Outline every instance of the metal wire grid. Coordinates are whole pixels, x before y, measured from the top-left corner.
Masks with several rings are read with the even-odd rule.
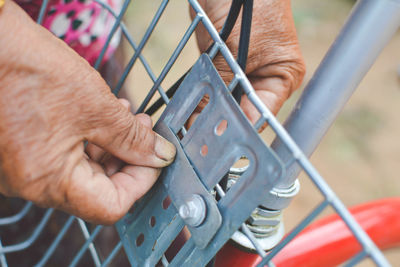
[[[100,0],[93,0],[115,17],[115,23],[94,67],[98,70],[112,37],[118,30],[122,31],[123,35],[134,50],[134,54],[125,69],[113,92],[118,93],[135,63],[139,59],[153,83],[153,85],[139,109],[141,113],[157,91],[167,105],[169,100],[165,91],[161,88],[161,84],[175,62],[196,28],[201,22],[209,33],[214,43],[208,55],[213,58],[219,53],[223,56],[233,72],[234,76],[228,87],[231,92],[239,82],[244,92],[259,112],[261,116],[254,126],[258,130],[266,121],[292,155],[290,162],[286,163],[286,167],[297,162],[323,195],[324,200],[274,248],[270,252],[265,252],[249,229],[243,223],[241,230],[249,239],[256,249],[259,255],[263,258],[258,266],[273,266],[272,258],[315,218],[326,208],[330,206],[337,212],[356,238],[362,247],[361,251],[347,263],[351,267],[369,256],[378,266],[390,266],[381,252],[357,223],[343,204],[335,194],[274,116],[260,100],[243,72],[200,5],[197,0],[188,0],[196,15],[158,77],[153,72],[149,64],[143,56],[142,51],[150,37],[169,2],[168,0],[163,0],[153,18],[138,46],[122,21],[131,0],[125,0],[118,14],[105,3]],[[81,229],[85,241],[76,255],[70,262],[68,266],[76,266],[88,249],[95,266],[106,266],[110,264],[123,246],[120,240],[105,259],[101,261],[96,248],[93,242],[104,226],[97,226],[90,232],[85,222],[71,215],[64,224],[51,244],[35,266],[44,266],[53,254],[72,225],[76,221]],[[25,241],[12,245],[3,246],[0,238],[0,261],[2,266],[8,266],[6,255],[13,252],[21,251],[31,246],[37,240],[53,213],[54,209],[48,209],[29,237]],[[33,203],[27,202],[18,213],[10,217],[0,218],[0,226],[12,225],[18,223],[28,214],[32,207]],[[43,0],[37,21],[38,23],[42,22],[49,0]],[[222,197],[226,194],[221,187],[217,185],[217,193]],[[163,265],[168,266],[168,261],[164,255],[161,259]]]

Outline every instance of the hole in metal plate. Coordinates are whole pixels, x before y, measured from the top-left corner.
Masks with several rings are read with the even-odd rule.
[[[185,126],[188,130],[192,124],[195,122],[199,114],[205,109],[209,102],[210,97],[209,96],[208,94],[205,94],[199,102],[198,104],[186,121],[183,126]],[[179,137],[179,132],[178,134],[178,139]]]
[[[190,232],[186,226],[184,226],[184,227],[181,231],[176,237],[167,250],[166,249],[165,255],[169,262],[171,262],[175,256],[181,249],[184,245],[190,238],[191,236]]]
[[[226,193],[231,187],[235,185],[246,171],[250,165],[250,160],[245,156],[241,156],[232,166],[230,169],[229,173],[223,177],[219,183],[221,187],[225,192]],[[222,197],[217,193],[216,196],[216,200],[219,201]],[[214,188],[216,192],[218,191]]]
[[[220,121],[216,126],[214,130],[214,131],[217,136],[221,136],[226,130],[228,126],[228,124],[227,120],[224,119]]]
[[[164,210],[168,209],[168,208],[170,205],[172,201],[171,200],[169,196],[168,196],[163,200],[162,205],[162,206]]]
[[[139,233],[141,234],[137,237],[136,242],[136,246],[139,247],[143,244],[144,240],[144,235],[143,233]]]
[[[201,148],[200,153],[204,158],[208,153],[208,146],[207,145],[203,145]]]
[[[153,215],[150,219],[149,223],[151,227],[154,227],[156,223],[156,219]]]

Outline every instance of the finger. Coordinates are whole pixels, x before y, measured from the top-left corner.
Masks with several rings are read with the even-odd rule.
[[[268,65],[268,64],[256,70],[248,75],[248,77],[254,88],[257,95],[260,99],[275,116],[288,98],[289,98],[293,91],[299,87],[304,75],[303,65],[299,63],[293,63],[283,62],[276,64]],[[243,96],[241,106],[244,112],[252,123],[254,123],[259,119],[260,114],[246,96]],[[261,129],[262,130],[267,126],[266,122]]]
[[[89,143],[86,148],[85,150],[89,158],[94,161],[98,163],[104,170],[107,176],[110,176],[115,173],[125,164],[123,161],[118,158],[107,152],[103,149],[93,144]]]
[[[117,172],[125,163],[123,161],[116,157],[108,153],[103,156],[104,157],[100,160],[100,164],[102,164],[104,168],[105,172],[107,176],[110,176]],[[152,121],[150,117],[144,114],[138,114],[136,117],[144,126],[150,129],[152,128]]]
[[[90,158],[91,159],[95,161],[100,162],[105,155],[106,155],[106,151],[100,147],[94,144],[90,143],[88,143],[86,147],[85,151]]]
[[[138,114],[135,116],[137,120],[141,123],[146,127],[150,129],[153,127],[153,123],[152,122],[151,117],[145,114],[141,113],[142,114]]]
[[[118,101],[126,108],[128,109],[126,110],[130,110],[131,106],[130,102],[126,99],[122,98],[119,98]]]
[[[288,88],[285,87],[281,79],[277,78],[266,78],[261,81],[253,82],[253,86],[258,89],[254,90],[260,99],[275,116],[279,110],[282,106],[285,101],[288,97]],[[260,113],[251,102],[245,94],[242,98],[241,105],[242,109],[252,123],[255,123],[259,119]]]
[[[126,163],[123,162],[123,161],[116,157],[111,154],[107,153],[105,155],[99,163],[103,167],[104,171],[107,176],[111,176],[120,170]]]
[[[151,119],[146,115],[134,116],[112,96],[106,102],[103,106],[103,116],[94,120],[89,134],[87,138],[88,140],[106,150],[129,164],[152,167],[163,167],[168,165],[173,161],[176,151],[174,146],[165,139],[150,129]]]
[[[300,51],[290,5],[290,0],[282,1],[255,1],[248,57],[246,69],[246,73],[257,94],[267,107],[275,114],[294,90],[300,86],[305,72],[305,65]],[[222,27],[224,20],[229,9],[229,6],[223,6],[231,1],[204,1],[203,7],[218,30]],[[227,85],[233,78],[233,72],[222,55],[217,55],[213,61],[219,73]],[[226,43],[235,58],[237,57],[240,34],[240,20],[238,20]],[[241,106],[248,117],[253,123],[258,119],[260,115],[246,97],[244,97]],[[208,45],[207,41],[210,41],[209,35],[200,30],[196,32],[199,48],[203,51]]]
[[[144,195],[152,186],[160,173],[160,169],[136,166],[126,166],[119,172],[108,178],[102,170],[98,168],[98,164],[92,161],[82,160],[76,167],[72,175],[63,191],[64,201],[58,203],[58,207],[63,210],[73,214],[87,221],[104,224],[112,224],[121,218],[127,212],[134,202]]]
[[[101,148],[100,147],[90,143],[88,143],[85,150],[89,157],[93,160],[99,162],[106,156],[106,151],[105,151]],[[123,98],[119,98],[118,101],[128,110],[130,110],[131,106],[130,102],[127,100]]]

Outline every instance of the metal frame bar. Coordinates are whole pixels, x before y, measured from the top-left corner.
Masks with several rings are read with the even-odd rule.
[[[97,59],[94,65],[94,68],[97,70],[99,68],[102,61],[104,57],[112,38],[119,27],[121,23],[123,17],[129,5],[130,1],[131,0],[124,0],[122,8],[107,38],[106,42],[103,47],[98,58]]]
[[[292,240],[298,234],[311,222],[327,207],[329,203],[326,201],[324,201],[318,205],[300,224],[296,226],[294,230],[277,245],[274,249],[270,251],[266,257],[260,262],[259,266],[263,266],[265,264],[269,264],[269,263],[274,256],[279,253],[280,250]]]
[[[98,59],[95,64],[96,69],[100,66],[113,35],[120,29],[135,51],[114,91],[118,92],[138,58],[154,84],[138,110],[143,111],[157,90],[165,103],[170,101],[161,86],[163,81],[198,25],[201,21],[215,43],[209,54],[212,59],[220,51],[235,76],[227,88],[231,91],[239,83],[250,100],[260,113],[262,118],[253,126],[258,130],[266,121],[278,136],[271,146],[286,163],[288,174],[275,188],[286,189],[292,185],[299,172],[302,168],[324,196],[325,200],[315,209],[279,244],[267,254],[260,247],[257,240],[244,223],[242,229],[263,259],[259,266],[265,264],[272,266],[272,259],[283,247],[329,205],[333,207],[353,233],[364,249],[347,264],[351,265],[369,256],[378,266],[388,266],[389,264],[375,245],[355,221],[346,208],[307,159],[311,154],[380,52],[400,25],[400,0],[359,0],[341,33],[321,64],[286,123],[284,128],[260,100],[243,72],[200,5],[196,0],[187,0],[197,14],[157,79],[144,57],[142,52],[166,7],[169,1],[163,0],[138,46],[128,32],[122,20],[131,0],[125,0],[118,15],[106,4],[98,0],[94,0],[114,16],[116,20]],[[90,234],[84,222],[78,219],[79,224],[83,232],[85,242],[70,264],[75,267],[88,248],[96,266],[107,266],[114,258],[123,246],[120,241],[101,264],[93,242],[103,227],[98,225]],[[0,242],[0,264],[7,266],[5,254],[25,249],[33,244],[48,221],[53,211],[49,209],[28,239],[21,243],[4,247]],[[45,265],[75,220],[71,215],[36,266]],[[0,219],[0,225],[8,225],[19,222],[30,210],[32,204],[28,203],[15,215]],[[273,201],[267,198],[266,207],[280,209],[288,205],[288,200]],[[39,13],[38,23],[42,22],[49,0],[44,0]],[[169,263],[163,254],[161,260],[163,265],[168,267]],[[222,198],[225,193],[217,184],[218,193]]]
[[[96,226],[96,227],[92,233],[86,240],[86,241],[82,246],[79,251],[76,255],[72,261],[69,266],[72,267],[76,266],[79,262],[79,261],[88,248],[90,249],[90,245],[92,245],[93,240],[94,240],[102,228],[102,226]],[[94,257],[93,259],[96,265],[96,263],[95,258]],[[91,256],[93,257],[93,255]]]
[[[125,69],[125,70],[117,84],[114,90],[114,94],[118,94],[118,93],[125,81],[128,75],[135,63],[138,58],[141,54],[143,50],[144,47],[149,39],[160,19],[168,4],[169,0],[163,0],[152,20],[140,42],[138,46],[135,50],[135,52]]]
[[[338,115],[376,59],[400,26],[400,0],[384,0],[380,1],[368,0],[361,0],[357,3],[343,28],[300,97],[292,112],[285,123],[285,128],[306,156],[310,157]],[[294,165],[287,169],[287,175],[276,186],[277,190],[289,188],[294,182],[301,170],[300,166]],[[292,160],[292,156],[279,136],[272,142],[272,147],[284,162]],[[266,207],[273,209],[280,209],[286,207],[290,201],[276,200],[276,196],[269,195],[266,199]]]
[[[121,249],[122,247],[122,242],[120,241],[114,248],[109,255],[104,261],[101,266],[104,267],[104,266],[108,266],[108,265],[114,258]]]
[[[32,202],[27,202],[21,210],[21,211],[14,215],[8,217],[0,218],[0,225],[6,225],[18,222],[20,220],[27,214],[33,205]]]
[[[0,253],[0,262],[2,267],[6,267],[8,266],[7,261],[5,255],[5,253]],[[0,241],[0,249],[2,249],[3,248],[1,240]]]
[[[355,256],[348,262],[347,262],[345,266],[348,267],[354,266],[355,265],[363,260],[367,255],[365,252],[366,251],[362,251]]]
[[[183,37],[179,43],[168,61],[154,84],[138,109],[137,113],[145,112],[144,111],[144,110],[153,96],[155,92],[159,87],[166,76],[172,67],[176,60],[180,54],[193,33],[197,25],[200,21],[202,17],[198,15],[193,19],[193,20]],[[163,93],[166,95],[165,92],[161,93],[161,89],[159,94],[163,95]],[[168,97],[165,98],[168,99]]]
[[[45,265],[51,256],[54,252],[58,245],[61,241],[64,236],[69,229],[72,224],[76,218],[72,216],[70,216],[50,246],[41,259],[36,265],[37,267]]]
[[[100,266],[100,260],[96,250],[93,243],[91,241],[88,246],[88,248],[92,257],[93,260],[96,267]],[[92,237],[91,236],[85,222],[81,219],[78,218],[78,223],[80,227],[82,232],[85,239],[88,240]],[[99,231],[101,229],[100,227]],[[93,233],[94,235],[94,232]]]
[[[18,251],[23,250],[31,246],[36,240],[42,231],[49,220],[54,210],[52,209],[48,209],[45,213],[38,225],[36,226],[31,235],[31,236],[24,241],[17,244],[7,246],[3,246],[0,251],[0,254],[4,254]]]

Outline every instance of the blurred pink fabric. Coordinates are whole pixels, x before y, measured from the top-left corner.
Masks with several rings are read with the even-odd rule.
[[[55,35],[64,41],[79,54],[86,59],[89,63],[93,65],[100,53],[115,22],[115,18],[107,11],[100,6],[99,4],[92,0],[49,0],[44,19],[42,25],[52,32]],[[42,0],[15,0],[33,19],[37,19],[42,2]],[[112,55],[119,43],[121,34],[119,28],[112,38],[103,60],[104,63]],[[100,0],[108,5],[118,14],[121,7],[121,0]]]

